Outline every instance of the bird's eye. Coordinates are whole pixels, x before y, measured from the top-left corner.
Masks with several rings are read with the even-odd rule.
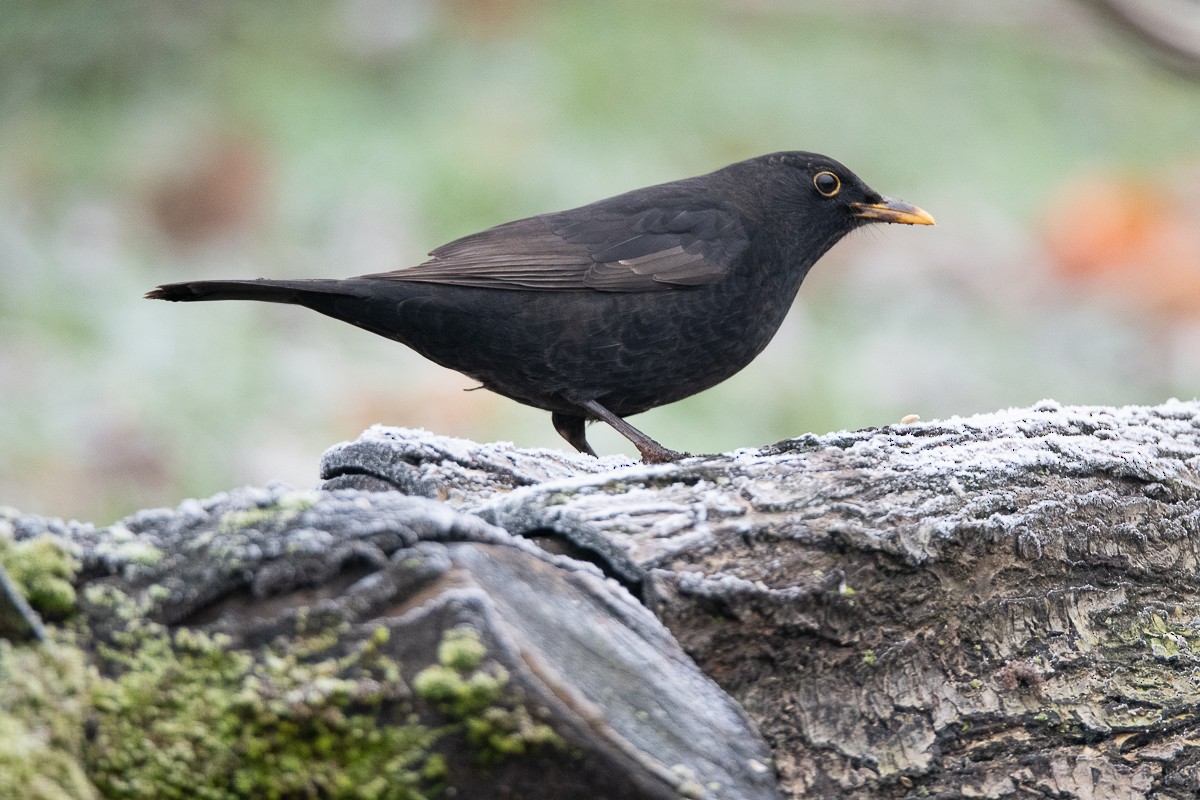
[[[822,171],[814,176],[813,181],[815,187],[820,194],[826,197],[833,197],[839,193],[841,186],[840,180],[834,173],[827,171]]]

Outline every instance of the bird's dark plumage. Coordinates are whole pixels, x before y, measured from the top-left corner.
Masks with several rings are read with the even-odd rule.
[[[550,411],[556,430],[579,451],[593,453],[583,433],[586,420],[603,419],[631,440],[648,462],[678,458],[622,418],[695,394],[728,378],[749,363],[774,336],[811,265],[845,234],[869,221],[933,224],[929,214],[904,202],[881,196],[835,160],[811,153],[783,152],[740,162],[706,175],[636,190],[581,207],[503,224],[438,247],[427,261],[411,268],[338,280],[227,280],[178,283],[156,287],[146,297],[176,301],[244,299],[301,305],[400,342],[440,364],[474,378],[489,389],[523,403]]]

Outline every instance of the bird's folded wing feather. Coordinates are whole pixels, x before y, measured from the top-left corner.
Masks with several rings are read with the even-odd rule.
[[[614,211],[593,206],[510,222],[457,240],[432,251],[430,260],[414,267],[366,277],[504,289],[537,290],[593,290],[619,292],[655,291],[710,283],[720,278],[749,244],[744,228],[733,214],[717,208],[674,210],[654,208],[639,212]]]

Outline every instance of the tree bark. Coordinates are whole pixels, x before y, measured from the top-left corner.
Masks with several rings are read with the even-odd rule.
[[[2,628],[17,644],[0,657],[61,645],[61,628],[76,625],[85,663],[97,665],[99,690],[87,685],[78,720],[91,735],[75,743],[81,773],[113,797],[113,764],[94,754],[104,744],[128,756],[104,709],[140,662],[121,657],[166,632],[170,652],[221,660],[179,632],[204,632],[257,663],[338,664],[354,713],[440,731],[412,757],[427,770],[430,753],[451,774],[394,773],[422,791],[439,780],[471,796],[766,797],[779,790],[794,798],[1191,798],[1200,793],[1200,581],[1200,404],[1172,402],[1156,407],[1064,408],[1053,403],[970,418],[804,437],[756,450],[650,467],[376,427],[325,454],[325,491],[301,496],[273,486],[139,515],[104,530],[9,514],[11,548],[53,535],[78,562],[70,580],[82,591],[73,609],[55,621],[48,602],[28,598],[51,632],[36,645],[37,619]],[[473,680],[492,686],[492,708],[465,708],[456,692]],[[285,671],[246,669],[265,687],[304,694]],[[701,672],[741,705],[771,749],[767,751],[738,710]],[[319,715],[328,709],[314,699],[285,712]],[[358,685],[389,686],[398,687],[389,702]],[[482,729],[496,740],[490,750],[469,734]],[[0,718],[16,701],[0,692]]]

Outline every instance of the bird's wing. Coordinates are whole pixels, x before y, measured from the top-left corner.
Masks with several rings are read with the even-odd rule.
[[[553,291],[587,289],[618,292],[652,291],[710,283],[721,277],[750,243],[743,226],[733,214],[713,207],[682,210],[649,209],[639,212],[613,211],[594,206],[510,222],[457,240],[432,251],[430,260],[418,266],[368,277],[492,288]]]

